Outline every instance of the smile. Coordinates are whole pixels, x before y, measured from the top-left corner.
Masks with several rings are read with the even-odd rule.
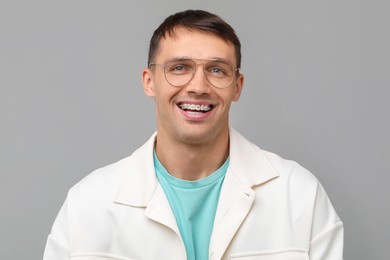
[[[196,104],[182,103],[178,104],[178,105],[182,110],[192,112],[197,112],[204,113],[209,111],[214,107],[211,105],[204,105]]]

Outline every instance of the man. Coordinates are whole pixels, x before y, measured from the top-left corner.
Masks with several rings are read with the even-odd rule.
[[[315,177],[296,163],[260,149],[229,127],[229,111],[231,102],[238,101],[243,87],[243,76],[239,71],[241,58],[240,43],[233,29],[216,15],[203,11],[191,10],[175,14],[167,18],[154,33],[150,45],[148,67],[143,70],[142,79],[146,95],[155,99],[157,119],[157,132],[146,143],[129,157],[94,172],[71,189],[49,235],[44,256],[44,260],[75,259],[79,260],[128,259],[202,259],[333,260],[342,259],[343,245],[343,227],[325,192]]]

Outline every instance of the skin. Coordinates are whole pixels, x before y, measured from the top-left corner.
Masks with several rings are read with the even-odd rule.
[[[215,88],[207,80],[202,69],[202,65],[198,65],[196,72],[192,80],[183,87],[173,87],[165,79],[162,66],[153,66],[142,71],[142,79],[144,90],[147,96],[155,99],[157,122],[157,130],[156,153],[160,161],[171,175],[186,180],[194,181],[208,176],[218,169],[227,159],[229,151],[229,113],[231,102],[239,100],[243,85],[244,76],[239,74],[228,88],[222,89]],[[174,31],[174,35],[161,39],[160,46],[155,58],[154,62],[161,64],[173,58],[184,57],[196,59],[211,59],[218,58],[226,60],[236,67],[235,51],[233,44],[222,39],[210,33],[178,27]],[[205,114],[199,115],[183,111],[178,105],[183,102],[189,104],[210,105],[214,108]]]

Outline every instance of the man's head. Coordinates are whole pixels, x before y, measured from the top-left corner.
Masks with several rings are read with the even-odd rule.
[[[155,61],[156,54],[159,50],[161,39],[170,36],[174,36],[176,28],[180,27],[192,30],[197,30],[210,33],[220,37],[220,38],[233,44],[235,50],[236,62],[236,67],[240,69],[241,61],[241,43],[233,28],[218,16],[203,10],[189,10],[177,13],[166,18],[165,20],[154,32],[150,42],[148,60],[148,65]]]
[[[219,138],[227,138],[229,130],[229,112],[231,103],[239,100],[243,84],[243,76],[238,70],[240,62],[240,43],[232,28],[225,22],[215,15],[202,11],[186,11],[168,17],[155,32],[151,41],[148,66],[143,70],[142,79],[145,92],[147,96],[154,98],[156,106],[157,122],[157,130],[162,141],[162,136],[181,142],[202,144],[211,142]]]

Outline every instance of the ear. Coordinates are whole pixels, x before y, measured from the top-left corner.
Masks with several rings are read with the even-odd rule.
[[[144,68],[142,72],[142,82],[145,94],[149,97],[155,97],[155,91],[154,84],[153,75],[152,71],[148,68]]]
[[[236,80],[235,87],[235,91],[233,95],[233,99],[232,100],[236,102],[239,100],[242,90],[244,83],[244,78],[243,74],[239,74],[237,79]]]

